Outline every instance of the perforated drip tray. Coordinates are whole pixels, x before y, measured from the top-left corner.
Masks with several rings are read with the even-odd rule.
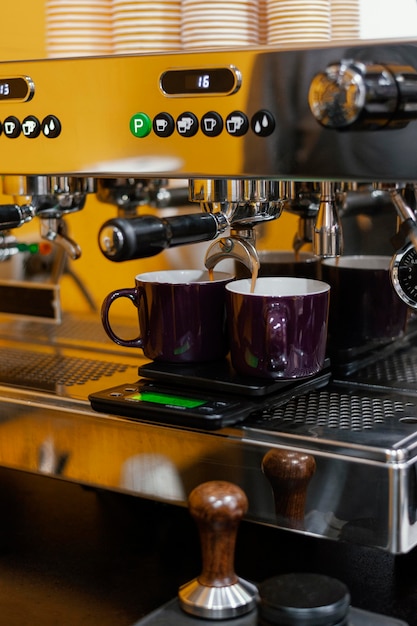
[[[39,321],[20,319],[4,316],[0,316],[0,339],[12,340],[19,343],[69,347],[80,349],[91,349],[114,353],[118,355],[125,354],[129,357],[133,356],[133,350],[119,346],[110,340],[104,330],[98,313],[90,314],[77,314],[65,312],[61,324],[55,324]],[[112,319],[112,325],[116,333],[121,337],[131,339],[137,336],[138,332],[137,326],[124,319]]]
[[[393,460],[397,454],[404,460],[417,441],[417,396],[383,389],[373,389],[371,394],[368,389],[332,382],[325,388],[312,390],[302,395],[296,396],[283,404],[272,405],[254,414],[244,422],[244,428],[249,438],[254,439],[269,432],[276,441],[276,436],[280,435],[287,440],[292,438],[300,444],[303,439],[310,449],[330,449],[334,443],[339,446],[342,442],[344,454],[382,461]],[[350,447],[343,447],[347,443]]]
[[[137,377],[137,364],[127,363],[120,360],[108,360],[98,353],[97,358],[84,352],[66,350],[40,349],[34,346],[30,349],[9,346],[2,349],[0,364],[0,384],[12,385],[27,390],[52,393],[58,396],[82,400],[87,400],[89,394],[112,384],[119,384],[130,380],[134,381]]]
[[[351,371],[334,373],[334,381],[349,382],[356,385],[373,388],[379,388],[395,390],[410,394],[417,395],[417,337],[413,336],[404,339],[396,344],[392,345],[390,349],[381,354],[377,354],[371,359],[367,359],[362,362],[357,362]]]

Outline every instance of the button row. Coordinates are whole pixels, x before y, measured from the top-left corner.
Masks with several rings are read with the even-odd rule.
[[[45,137],[52,138],[58,137],[61,132],[61,124],[58,118],[53,115],[48,115],[41,121],[34,116],[30,115],[25,118],[22,122],[14,116],[9,116],[2,122],[0,122],[0,136],[2,133],[9,138],[17,138],[22,134],[28,138],[37,138],[42,132]]]
[[[250,120],[245,113],[238,111],[232,111],[224,121],[220,114],[214,111],[209,111],[199,120],[193,112],[185,112],[178,116],[176,120],[167,112],[158,113],[153,120],[145,113],[141,112],[134,114],[130,121],[130,130],[133,135],[140,138],[146,137],[152,131],[160,137],[170,137],[175,131],[185,137],[193,137],[200,129],[205,136],[215,137],[221,134],[224,128],[229,135],[238,137],[246,134],[250,128],[252,132],[261,137],[265,137],[271,135],[275,128],[275,120],[272,114],[267,110],[260,110],[254,114]]]

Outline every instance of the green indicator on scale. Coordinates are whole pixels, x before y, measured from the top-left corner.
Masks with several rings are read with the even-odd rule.
[[[152,122],[149,116],[146,113],[140,112],[132,116],[130,120],[130,130],[133,135],[139,138],[145,137],[151,132],[152,126]]]
[[[184,408],[195,408],[206,403],[206,401],[202,400],[176,396],[169,394],[150,391],[145,391],[129,396],[129,400],[143,401],[153,403],[179,407]]]

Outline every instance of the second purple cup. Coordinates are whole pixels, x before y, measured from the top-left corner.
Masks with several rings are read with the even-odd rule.
[[[271,379],[290,379],[309,376],[318,373],[323,367],[325,361],[330,288],[329,284],[314,279],[291,277],[262,277],[257,279],[254,291],[251,293],[251,279],[245,279],[234,281],[226,285],[227,299],[227,310],[231,356],[232,363],[237,373],[248,376]]]
[[[178,363],[204,362],[223,358],[227,354],[229,346],[227,336],[225,305],[225,285],[234,278],[230,274],[214,271],[212,278],[207,271],[193,270],[166,270],[145,273],[135,276],[135,287],[115,290],[106,297],[102,306],[102,321],[104,329],[112,341],[122,346],[142,349],[145,356],[151,360]],[[118,336],[111,327],[109,316],[111,306],[117,298],[128,298],[138,310],[139,333],[137,337],[132,339],[124,339]]]

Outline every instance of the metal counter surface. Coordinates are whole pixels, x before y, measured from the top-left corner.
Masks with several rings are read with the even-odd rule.
[[[377,540],[405,546],[413,536],[414,427],[412,421],[401,428],[394,413],[416,400],[412,395],[397,397],[393,389],[381,391],[382,406],[390,405],[388,413],[354,431],[354,446],[346,433],[342,446],[294,427],[294,402],[289,404],[288,414],[265,416],[266,430],[248,425],[211,433],[151,424],[93,412],[85,399],[85,391],[130,373],[136,377],[137,355],[122,353],[101,339],[99,324],[82,323],[88,338],[75,333],[71,318],[57,329],[7,321],[0,325],[4,375],[17,365],[34,376],[0,385],[0,572],[0,626],[44,625],[134,626],[138,621],[176,596],[178,587],[200,572],[200,549],[195,525],[184,505],[190,488],[207,479],[230,479],[247,490],[252,508],[239,529],[236,553],[236,571],[242,577],[256,582],[288,571],[313,571],[341,578],[350,588],[353,606],[405,620],[412,626],[417,626],[417,551],[408,544],[408,553],[398,555],[373,547]],[[308,531],[278,528],[271,489],[259,467],[263,457],[274,441],[281,447],[304,451],[308,440],[319,466],[308,493],[305,522],[312,525]],[[375,433],[383,431],[388,448],[371,445]],[[316,432],[333,432],[334,425],[315,423]],[[369,401],[368,395],[354,387],[353,400]],[[371,518],[359,519],[365,500],[370,506]],[[347,468],[351,475],[340,492],[340,476]],[[354,485],[360,497],[352,502],[347,494]],[[365,449],[372,449],[372,455],[363,466]],[[73,380],[73,372],[81,373],[82,385]],[[343,523],[342,513],[350,513],[350,524]],[[276,427],[282,419],[287,421],[282,433]],[[399,518],[408,520],[406,527],[399,525]],[[393,523],[400,535],[392,537]],[[333,493],[340,493],[337,501],[330,500]],[[377,514],[381,514],[381,525],[375,524]],[[96,381],[89,373],[100,371]],[[319,495],[325,496],[318,510]],[[250,516],[262,523],[251,523]]]
[[[2,358],[0,365],[0,466],[58,478],[95,488],[105,489],[183,506],[191,490],[201,482],[219,479],[236,483],[246,492],[249,501],[248,520],[287,529],[293,533],[346,541],[381,548],[393,553],[409,552],[417,543],[416,471],[417,421],[417,396],[409,382],[405,393],[399,389],[373,388],[331,383],[325,387],[304,393],[233,426],[211,432],[143,421],[92,411],[87,398],[92,391],[138,380],[137,367],[143,361],[136,351],[126,353],[101,337],[104,333],[99,321],[81,320],[84,335],[73,330],[74,319],[70,318],[54,331],[32,323],[6,323],[0,327]],[[316,470],[308,485],[303,519],[296,522],[277,513],[273,486],[262,471],[263,458],[270,450],[312,456]],[[412,346],[406,353],[417,359],[417,349]]]

